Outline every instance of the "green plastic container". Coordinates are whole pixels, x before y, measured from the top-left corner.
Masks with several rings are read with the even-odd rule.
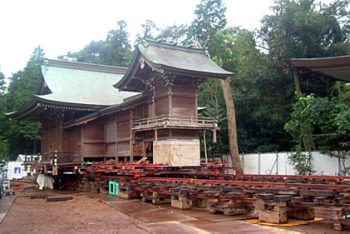
[[[116,181],[110,180],[109,183],[109,194],[112,195],[118,195],[119,193],[119,185]]]

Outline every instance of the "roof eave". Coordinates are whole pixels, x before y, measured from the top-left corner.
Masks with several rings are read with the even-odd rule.
[[[97,110],[111,105],[92,104],[75,103],[69,102],[56,101],[54,100],[45,99],[43,96],[35,95],[35,98],[43,104],[54,105],[65,107],[70,107],[75,108],[73,107],[84,109],[84,108],[89,109]]]
[[[112,86],[120,90],[124,90],[123,88],[127,85],[128,81],[133,77],[131,77],[135,68],[136,70],[137,68],[138,63],[136,62],[139,58],[140,54],[139,48],[136,46],[133,58],[131,64],[128,69],[124,75],[121,79],[120,81],[119,81],[115,84]]]

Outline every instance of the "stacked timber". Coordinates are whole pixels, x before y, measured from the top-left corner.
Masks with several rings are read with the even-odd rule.
[[[331,221],[337,230],[341,229],[350,219],[350,181],[350,177],[310,176],[291,176],[269,175],[265,176],[257,175],[223,175],[214,171],[218,168],[199,167],[187,168],[173,168],[156,165],[128,165],[116,164],[104,166],[100,164],[97,168],[90,170],[86,177],[92,190],[99,191],[107,186],[109,181],[113,180],[119,182],[119,197],[126,199],[140,199],[145,202],[156,204],[170,203],[172,207],[179,209],[203,208],[212,213],[218,213],[226,215],[258,215],[260,221],[275,223],[287,223],[289,218],[308,220],[318,217],[324,218]]]

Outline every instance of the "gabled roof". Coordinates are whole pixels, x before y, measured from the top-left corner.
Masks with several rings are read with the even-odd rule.
[[[88,64],[54,60],[46,60],[42,66],[42,73],[45,84],[51,92],[50,94],[42,95],[36,95],[37,100],[61,103],[85,105],[106,106],[114,105],[122,103],[124,98],[126,98],[136,94],[135,93],[125,92],[120,92],[112,86],[121,79],[127,69],[122,67],[116,67],[100,65]]]
[[[127,88],[128,85],[132,79],[136,79],[135,75],[138,69],[143,69],[143,63],[146,63],[150,67],[152,71],[156,71],[160,73],[169,72],[171,73],[184,75],[190,77],[217,78],[225,79],[227,77],[232,75],[232,73],[223,69],[210,59],[204,49],[186,47],[178,46],[146,40],[136,46],[133,62],[124,76],[115,86],[121,90],[133,90],[133,88]]]
[[[329,57],[317,58],[294,58],[290,60],[293,66],[300,69],[301,68],[307,69],[320,74],[334,79],[343,81],[350,82],[350,55],[346,56]]]
[[[71,62],[59,60],[48,60],[44,61],[41,70],[43,78],[41,92],[39,95],[35,95],[31,103],[22,110],[17,112],[7,113],[10,118],[21,119],[33,119],[45,109],[49,108],[67,110],[75,110],[88,112],[92,112],[110,106],[122,104],[125,99],[138,94],[134,92],[119,91],[113,87],[114,83],[122,78],[127,69],[123,67],[119,67],[81,63]]]

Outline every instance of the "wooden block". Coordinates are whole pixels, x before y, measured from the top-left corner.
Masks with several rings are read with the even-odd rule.
[[[291,201],[291,202],[296,203],[301,203],[303,201],[303,197],[301,196],[292,196]]]
[[[284,211],[284,212],[271,211],[259,210],[259,221],[263,221],[271,223],[280,224],[289,222],[288,221],[287,216],[287,212]]]
[[[259,199],[260,200],[256,200],[254,204],[255,205],[255,209],[258,210],[264,210],[265,208],[265,202],[264,201]]]
[[[47,195],[45,194],[33,194],[35,195],[31,195],[30,198],[31,199],[46,199],[47,197]]]
[[[232,208],[234,209],[224,209],[223,213],[225,216],[238,215],[244,215],[248,213],[248,211],[244,209],[236,209]]]
[[[191,200],[190,200],[185,197],[179,196],[178,198],[180,199],[173,199],[173,195],[171,201],[171,206],[178,209],[185,210],[190,209],[192,207],[192,203]]]
[[[300,209],[288,210],[287,212],[287,216],[293,218],[301,220],[313,220],[315,217],[315,213],[313,209],[309,209],[305,208],[306,209]]]
[[[343,229],[343,225],[341,224],[342,223],[337,222],[333,223],[333,226],[334,230],[338,231],[342,231]]]
[[[259,193],[261,194],[256,194],[256,198],[264,200],[272,200],[274,196],[273,194],[267,193]]]
[[[208,208],[210,207],[209,203],[209,199],[191,199],[192,203],[192,207],[201,208],[209,209]]]
[[[273,198],[274,201],[281,202],[287,202],[291,200],[291,196],[289,195],[275,195]]]
[[[46,201],[49,202],[57,202],[64,201],[73,200],[73,197],[71,196],[50,196],[52,197],[47,197]]]

